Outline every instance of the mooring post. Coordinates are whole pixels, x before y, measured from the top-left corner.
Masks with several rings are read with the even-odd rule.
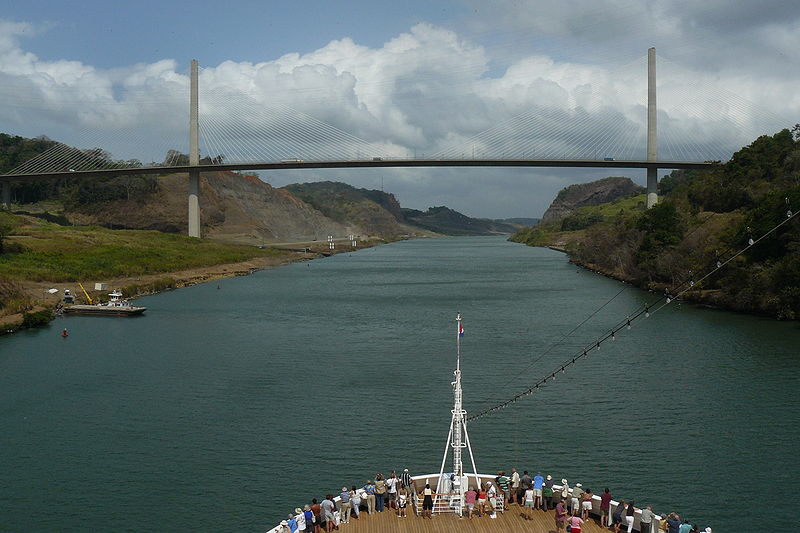
[[[11,204],[11,182],[7,180],[3,180],[1,185],[2,189],[2,210],[10,210]]]
[[[651,47],[648,51],[648,103],[647,108],[648,112],[647,119],[647,160],[655,162],[658,158],[657,147],[657,113],[656,90],[656,63],[655,48]],[[658,201],[657,187],[658,183],[658,169],[654,166],[648,166],[647,171],[647,197],[646,206],[648,209],[654,206]]]
[[[197,60],[191,60],[190,93],[190,133],[189,165],[199,165],[199,132],[198,109],[198,64]],[[191,237],[200,237],[200,220],[199,199],[200,185],[199,181],[200,175],[199,170],[193,168],[189,173],[188,196],[188,235]]]

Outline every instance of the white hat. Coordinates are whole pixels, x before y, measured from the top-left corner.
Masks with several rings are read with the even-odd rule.
[[[567,478],[566,480],[565,478],[561,480],[561,482],[564,486],[565,485],[568,483]]]
[[[295,508],[294,512],[299,515],[299,514],[303,512],[303,510],[302,509],[298,507],[299,508]]]
[[[546,477],[547,480],[552,480],[552,476],[551,475],[547,475],[547,479]]]
[[[408,472],[409,471],[407,467],[406,469],[405,467],[404,472]]]
[[[706,527],[705,530],[706,533],[712,533],[712,528],[710,527]]]
[[[347,487],[343,487],[342,490],[344,492],[348,491],[348,488]]]
[[[577,487],[579,488],[583,486],[582,485],[581,483],[577,483],[576,486]]]
[[[280,525],[284,526],[289,524],[288,523],[286,520],[282,520],[280,524]]]

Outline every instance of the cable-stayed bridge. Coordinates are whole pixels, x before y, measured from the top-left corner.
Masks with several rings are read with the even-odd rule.
[[[729,117],[755,115],[740,102],[720,104],[719,99],[704,103],[690,83],[677,90],[693,104],[681,109],[683,128],[673,127],[680,113],[661,114],[657,105],[655,49],[649,49],[647,65],[646,105],[613,106],[595,102],[576,102],[569,106],[532,105],[527,111],[487,127],[471,136],[445,135],[449,148],[414,154],[402,144],[392,140],[368,141],[361,137],[380,138],[381,124],[352,124],[363,131],[356,135],[328,123],[348,124],[348,117],[329,117],[327,122],[283,104],[232,90],[223,82],[210,79],[201,86],[197,62],[192,63],[189,87],[189,105],[169,98],[153,102],[133,102],[129,115],[119,114],[116,100],[92,108],[97,125],[117,124],[122,132],[133,116],[153,115],[152,133],[145,139],[125,134],[114,147],[111,138],[100,140],[107,149],[83,149],[59,143],[1,176],[3,205],[9,206],[11,181],[76,177],[189,172],[189,236],[200,236],[199,201],[199,173],[223,170],[265,170],[358,168],[483,167],[574,167],[647,169],[648,208],[656,202],[657,169],[686,169],[707,167],[729,157],[736,141],[721,138],[720,131],[734,131]],[[114,159],[106,150],[129,154],[133,145],[145,155],[138,158]],[[462,109],[463,115],[469,116],[471,109]]]

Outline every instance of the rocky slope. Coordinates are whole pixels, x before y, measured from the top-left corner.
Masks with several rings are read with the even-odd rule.
[[[553,221],[571,215],[578,207],[594,205],[610,202],[618,198],[644,193],[644,188],[637,185],[628,178],[624,177],[609,177],[588,183],[576,184],[561,190],[542,217],[542,223]]]
[[[277,189],[255,177],[229,172],[203,173],[201,180],[201,208],[202,234],[209,238],[233,243],[254,244],[324,239],[328,235],[343,235],[363,232],[362,228],[352,224],[335,222],[284,189]],[[71,221],[78,224],[94,224],[118,228],[145,229],[185,233],[187,229],[187,214],[188,177],[185,173],[158,177],[158,191],[153,195],[135,199],[88,205],[67,214]]]

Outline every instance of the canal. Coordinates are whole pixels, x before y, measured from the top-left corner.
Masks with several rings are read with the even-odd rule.
[[[450,421],[456,312],[463,314],[462,366],[466,410],[472,414],[528,387],[654,296],[571,265],[562,253],[505,242],[501,237],[410,240],[138,299],[149,310],[142,318],[70,317],[57,319],[49,327],[0,338],[0,531],[265,531],[308,500],[395,469],[409,468],[413,474],[438,471]],[[606,486],[619,498],[653,505],[656,512],[675,512],[715,531],[764,530],[764,507],[775,524],[794,519],[789,505],[760,505],[761,496],[790,488],[800,474],[794,446],[798,437],[799,325],[685,305],[670,306],[626,330],[530,397],[470,424],[469,430],[478,470],[488,473],[515,468],[548,473],[599,492]],[[71,334],[64,340],[58,334],[65,326]]]

